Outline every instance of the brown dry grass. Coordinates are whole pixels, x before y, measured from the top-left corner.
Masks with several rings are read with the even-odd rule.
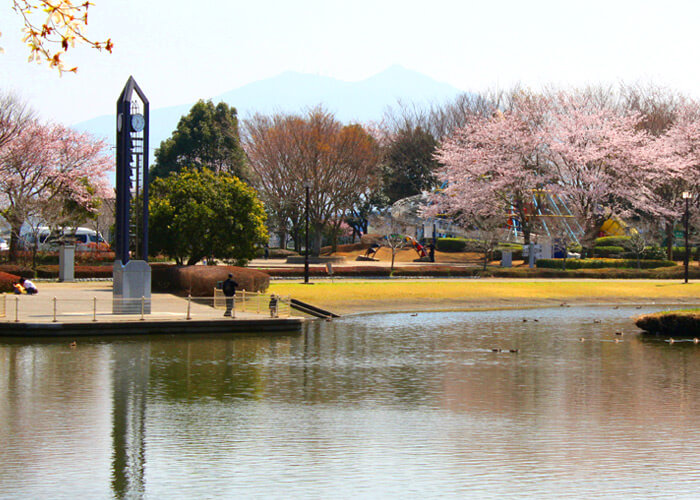
[[[322,281],[310,286],[297,283],[273,282],[270,287],[271,292],[290,296],[339,313],[375,311],[426,310],[496,308],[508,307],[517,308],[558,305],[562,303],[573,304],[612,304],[677,303],[700,304],[700,284],[683,285],[677,281],[657,280],[482,280],[449,280],[423,280],[371,281],[359,280],[336,282]]]

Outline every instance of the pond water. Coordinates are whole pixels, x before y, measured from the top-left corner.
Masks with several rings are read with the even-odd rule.
[[[118,339],[80,339],[74,348],[67,341],[0,341],[0,498],[281,498],[376,497],[697,498],[700,491],[700,345],[637,335],[631,317],[654,309],[595,307],[483,312],[365,315],[309,324],[301,335]]]

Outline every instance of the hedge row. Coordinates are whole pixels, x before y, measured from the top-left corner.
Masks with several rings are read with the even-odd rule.
[[[78,279],[99,278],[112,278],[112,265],[102,265],[84,266],[74,266],[74,277]],[[37,267],[36,274],[37,278],[59,278],[59,265],[46,265]]]
[[[565,266],[569,269],[595,269],[618,268],[637,268],[638,264],[637,260],[629,259],[568,259]],[[662,260],[641,260],[638,265],[643,269],[650,269],[664,267],[675,267],[676,263],[672,261]],[[562,259],[539,259],[536,263],[537,268],[545,268],[554,269],[561,268],[563,264]]]
[[[229,273],[233,274],[235,280],[238,284],[238,289],[243,289],[254,292],[259,291],[263,292],[269,287],[270,275],[257,270],[232,266],[179,266],[163,264],[156,264],[151,266],[152,272],[152,291],[170,293],[184,296],[190,294],[194,297],[212,297],[217,283],[226,280]]]
[[[594,240],[594,247],[607,247],[611,246],[627,248],[631,239],[629,236],[608,236],[606,237],[601,237]]]
[[[626,279],[683,279],[683,266],[665,267],[649,269],[640,269],[630,268],[571,269],[568,265],[574,259],[568,259],[567,264],[567,270],[561,270],[561,260],[557,269],[518,267],[510,268],[490,267],[484,272],[481,266],[468,267],[458,266],[433,266],[402,268],[396,268],[392,274],[388,268],[355,266],[337,268],[333,276],[366,278],[373,277],[491,277],[518,278],[559,278]],[[271,269],[264,271],[275,277],[303,277],[303,267],[293,269]],[[310,267],[310,274],[312,278],[328,277],[325,267]],[[690,279],[700,279],[700,268],[694,267],[690,269]]]
[[[595,246],[593,250],[594,256],[599,257],[607,257],[613,255],[620,255],[624,253],[626,249],[620,246]]]
[[[445,252],[464,252],[466,248],[467,241],[463,238],[438,238],[436,248],[438,251]]]
[[[651,269],[621,268],[586,269],[569,269],[567,260],[567,270],[535,268],[503,268],[489,269],[486,273],[482,273],[481,276],[505,277],[510,278],[561,278],[574,279],[578,278],[599,279],[673,279],[682,280],[684,275],[683,266],[665,267]],[[689,278],[695,280],[700,279],[700,268],[695,267],[689,269]]]

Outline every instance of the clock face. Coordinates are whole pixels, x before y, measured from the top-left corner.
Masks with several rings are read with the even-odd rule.
[[[141,114],[135,114],[131,116],[131,127],[133,131],[138,132],[139,132],[144,129],[145,125],[145,119],[143,115]]]

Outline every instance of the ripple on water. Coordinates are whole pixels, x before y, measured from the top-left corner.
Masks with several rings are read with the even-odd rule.
[[[54,344],[0,344],[0,364],[7,375],[1,382],[0,425],[0,497],[128,497],[175,498],[243,496],[273,498],[304,497],[451,496],[548,498],[695,497],[700,485],[694,466],[700,461],[700,433],[694,421],[700,409],[699,345],[673,344],[638,337],[630,318],[640,313],[636,308],[555,308],[543,310],[368,315],[310,324],[303,335],[198,339],[152,338],[139,342],[83,343],[69,356]],[[625,331],[622,342],[615,343],[615,331]],[[517,353],[491,351],[517,349]]]

